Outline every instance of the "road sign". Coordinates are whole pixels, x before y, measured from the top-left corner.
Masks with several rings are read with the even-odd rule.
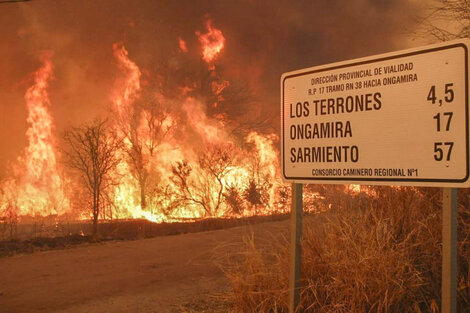
[[[465,39],[429,46],[314,67],[283,74],[281,80],[281,149],[283,179],[290,182],[342,184],[346,183],[365,184],[463,187],[469,187],[469,108],[468,49],[470,41]]]

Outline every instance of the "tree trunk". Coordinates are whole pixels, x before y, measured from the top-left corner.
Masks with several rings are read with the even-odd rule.
[[[93,234],[92,236],[94,240],[97,240],[98,238],[98,215],[96,214],[94,214],[93,219]]]
[[[94,240],[97,240],[98,238],[98,228],[99,208],[99,192],[95,186],[94,198],[93,204],[93,234],[92,236]]]
[[[147,206],[145,194],[145,182],[143,181],[141,181],[140,185],[141,201],[141,207],[143,211]]]

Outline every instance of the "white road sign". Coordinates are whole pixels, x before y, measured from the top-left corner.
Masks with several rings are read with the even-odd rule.
[[[469,40],[460,40],[445,43],[309,68],[283,74],[281,78],[281,151],[283,180],[291,182],[316,183],[335,183],[462,187],[469,187],[469,106],[468,55]]]

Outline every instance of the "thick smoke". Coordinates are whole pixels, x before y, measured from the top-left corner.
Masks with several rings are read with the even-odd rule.
[[[209,101],[205,110],[212,116],[222,116],[243,134],[247,128],[256,127],[261,130],[278,131],[279,103],[279,76],[289,70],[404,48],[402,39],[414,26],[415,4],[411,1],[400,0],[392,1],[365,0],[357,1],[269,1],[265,0],[225,1],[179,1],[71,0],[65,1],[39,0],[21,4],[4,4],[0,6],[0,24],[2,31],[2,44],[0,48],[0,146],[0,171],[4,172],[6,162],[15,158],[27,144],[25,134],[27,127],[24,93],[32,78],[27,76],[40,66],[39,56],[43,50],[55,51],[53,60],[55,80],[50,86],[51,108],[58,134],[66,127],[88,121],[107,110],[111,102],[109,95],[119,71],[113,56],[112,45],[123,41],[131,57],[142,70],[142,84],[165,84],[166,97],[178,93],[177,86],[184,85],[188,77],[201,83],[208,77],[198,77],[206,65],[201,59],[202,51],[196,32],[205,33],[207,20],[212,19],[214,27],[222,30],[226,38],[226,46],[215,63],[219,82],[226,78],[232,84],[226,89],[225,103],[217,107],[211,106]],[[181,51],[180,39],[184,41],[188,52]],[[209,79],[206,85],[200,83],[199,88],[211,88]]]

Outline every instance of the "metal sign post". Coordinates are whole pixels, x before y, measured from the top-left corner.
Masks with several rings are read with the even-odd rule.
[[[286,73],[281,76],[281,169],[283,181],[292,183],[291,251],[289,308],[291,313],[295,312],[300,299],[300,249],[302,198],[302,183],[329,184],[354,184],[443,187],[443,220],[442,313],[456,313],[457,255],[457,188],[470,188],[470,39],[460,39],[434,45],[389,53],[302,69]]]
[[[442,237],[442,281],[441,292],[442,296],[441,303],[441,309],[442,313],[456,313],[457,294],[456,290],[457,284],[457,217],[458,213],[457,206],[457,188],[443,188],[443,193],[442,197],[443,207],[442,218],[443,222]]]
[[[291,222],[290,255],[290,264],[289,287],[289,313],[295,313],[300,301],[301,277],[301,246],[302,224],[303,201],[302,194],[303,184],[292,183],[292,188]]]

